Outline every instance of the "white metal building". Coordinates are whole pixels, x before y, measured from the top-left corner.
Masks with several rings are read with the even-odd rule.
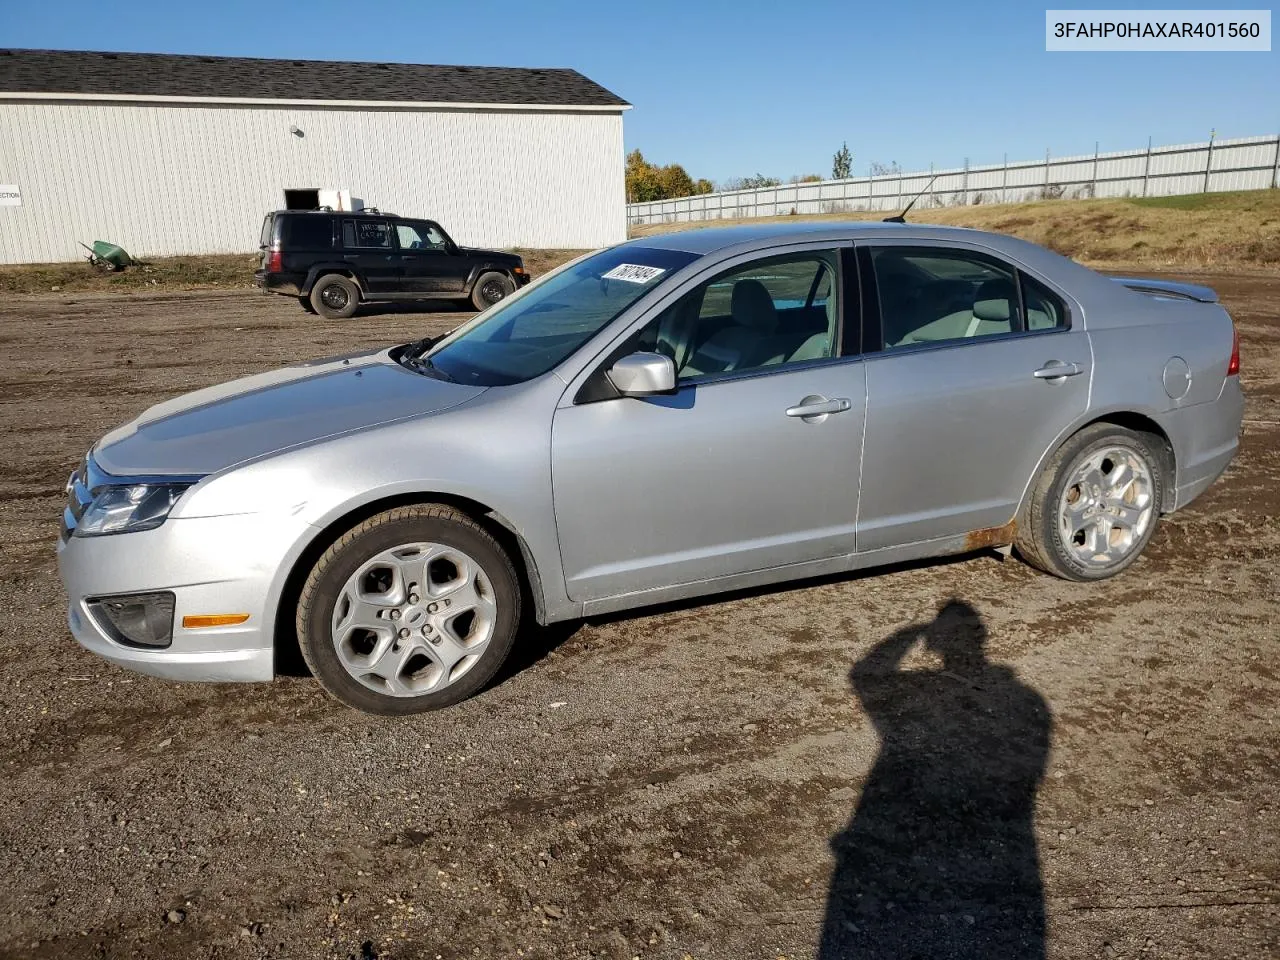
[[[470,67],[0,49],[0,263],[64,261],[83,255],[77,241],[109,240],[138,256],[254,251],[264,212],[289,206],[314,207],[320,191],[345,191],[372,207],[439,220],[460,244],[496,247],[591,248],[623,240],[626,232],[622,116],[629,104],[573,70]]]

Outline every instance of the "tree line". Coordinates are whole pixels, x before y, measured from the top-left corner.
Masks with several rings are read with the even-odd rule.
[[[781,179],[760,174],[729,179],[716,184],[705,178],[693,179],[681,164],[676,163],[660,166],[645,159],[640,150],[636,149],[626,156],[625,178],[627,202],[633,203],[677,198],[715,192],[763,188],[783,185]],[[844,179],[853,175],[853,156],[845,142],[833,155],[831,179]],[[872,162],[868,168],[872,176],[901,172],[896,162],[888,163]],[[790,176],[788,183],[818,182],[823,179],[818,173]]]

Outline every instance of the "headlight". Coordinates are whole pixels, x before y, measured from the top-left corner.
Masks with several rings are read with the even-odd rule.
[[[189,484],[135,484],[101,487],[76,526],[75,536],[93,536],[153,529],[161,525]]]

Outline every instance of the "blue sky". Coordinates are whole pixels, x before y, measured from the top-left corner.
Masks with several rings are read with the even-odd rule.
[[[160,2],[5,1],[0,34],[2,46],[575,68],[635,104],[625,119],[626,143],[656,162],[681,162],[693,176],[718,180],[758,173],[782,177],[812,172],[829,176],[832,152],[847,140],[859,175],[871,161],[897,161],[906,169],[999,162],[1006,152],[1011,160],[1092,152],[1096,139],[1104,152],[1143,144],[1200,141],[1215,127],[1219,137],[1271,134],[1280,129],[1280,53],[1046,53],[1044,47],[1044,5],[997,0],[980,6],[934,1],[863,4],[817,0],[798,4],[648,0],[641,3],[363,0]]]

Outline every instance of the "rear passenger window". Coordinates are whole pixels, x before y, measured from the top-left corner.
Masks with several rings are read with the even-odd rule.
[[[930,343],[960,341],[1021,331],[1019,282],[1014,271],[983,256],[964,251],[935,248],[885,247],[870,251],[878,291],[884,350]]]
[[[286,234],[283,242],[292,249],[327,249],[332,247],[332,222],[328,216],[295,216],[286,219]]]
[[[387,222],[372,220],[343,220],[343,246],[349,248],[391,248],[393,244],[391,227]]]
[[[1066,326],[1066,310],[1063,301],[1055,294],[1042,284],[1022,273],[1022,289],[1027,321],[1027,330],[1031,331],[1057,328]]]

